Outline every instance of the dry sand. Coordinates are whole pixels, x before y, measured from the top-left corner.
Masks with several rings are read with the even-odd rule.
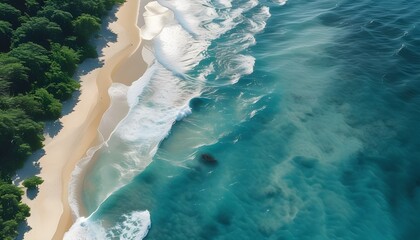
[[[139,29],[137,25],[139,12],[140,0],[127,0],[116,12],[116,21],[109,24],[109,28],[117,35],[117,41],[109,43],[102,51],[100,59],[104,66],[94,69],[80,78],[81,94],[78,102],[71,113],[59,119],[63,128],[55,137],[46,142],[45,155],[38,161],[41,169],[39,176],[44,179],[44,183],[40,186],[38,195],[32,200],[26,197],[23,201],[31,207],[31,215],[27,221],[30,228],[24,235],[24,239],[31,240],[43,240],[54,239],[61,240],[64,234],[73,223],[72,214],[68,202],[68,186],[72,171],[79,160],[85,155],[87,150],[98,143],[97,129],[103,114],[109,106],[110,100],[107,91],[112,82],[119,82],[129,85],[139,77],[146,67],[141,57]]]

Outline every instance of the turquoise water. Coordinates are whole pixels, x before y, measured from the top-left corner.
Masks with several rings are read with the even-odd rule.
[[[83,198],[89,217],[79,219],[70,232],[84,231],[85,236],[78,239],[141,239],[147,234],[146,239],[378,239],[418,239],[420,232],[420,72],[420,5],[414,1],[290,0],[286,2],[241,0],[237,1],[176,0],[159,2],[174,11],[176,18],[152,43],[157,60],[144,76],[129,90],[130,113],[120,124],[106,146],[99,151],[99,158],[85,179]]]

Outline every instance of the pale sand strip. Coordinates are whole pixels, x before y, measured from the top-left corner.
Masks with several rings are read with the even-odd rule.
[[[25,198],[24,202],[31,207],[31,216],[27,219],[31,230],[24,234],[24,239],[31,240],[44,240],[53,239],[61,240],[73,221],[68,202],[68,186],[71,174],[76,164],[86,153],[89,148],[97,143],[97,129],[103,114],[108,107],[110,102],[107,90],[114,80],[128,85],[139,78],[146,66],[140,66],[141,58],[139,29],[137,25],[139,10],[140,0],[127,0],[119,9],[116,15],[118,20],[109,25],[112,31],[118,35],[117,42],[109,44],[103,51],[100,60],[104,62],[103,66],[92,71],[81,78],[81,94],[73,112],[59,119],[63,126],[61,130],[44,148],[45,154],[39,161],[41,169],[40,176],[46,181],[40,186],[38,196],[33,200]]]

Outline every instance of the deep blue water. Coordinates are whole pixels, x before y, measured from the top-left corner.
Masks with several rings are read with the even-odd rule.
[[[272,1],[213,1],[161,1],[176,13],[175,28],[188,33],[187,43],[179,41],[184,51],[196,48],[196,62],[189,56],[172,59],[158,50],[164,40],[156,40],[157,66],[143,92],[139,95],[137,105],[149,111],[127,116],[137,120],[133,124],[143,124],[155,108],[160,109],[144,129],[132,127],[117,131],[103,157],[117,165],[126,157],[135,161],[127,161],[112,171],[126,167],[136,173],[104,201],[107,191],[98,194],[90,188],[85,189],[85,204],[89,213],[94,212],[88,221],[101,222],[109,239],[138,239],[139,218],[132,216],[146,210],[150,213],[151,227],[146,239],[291,239],[414,240],[420,237],[420,22],[420,1],[289,0],[285,5]],[[100,159],[91,174],[86,181],[113,190],[100,182],[109,177],[103,166],[111,166]],[[173,96],[171,106],[159,102],[159,89],[165,89],[161,96]],[[160,124],[169,127],[157,129],[156,139],[151,144],[149,136]],[[178,112],[185,112],[185,103],[192,109],[190,115],[179,117]],[[132,134],[129,129],[139,136],[127,140],[123,136]],[[215,14],[204,14],[201,8],[213,9]],[[167,111],[173,116],[165,119]],[[144,131],[149,135],[140,137]]]

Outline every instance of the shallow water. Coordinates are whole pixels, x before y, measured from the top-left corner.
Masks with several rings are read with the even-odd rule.
[[[79,219],[69,234],[88,232],[88,239],[142,239],[147,232],[147,226],[151,226],[146,239],[405,239],[416,239],[420,234],[420,105],[420,6],[413,1],[343,1],[324,0],[314,1],[290,0],[286,3],[273,1],[178,1],[160,1],[175,13],[175,20],[152,42],[157,61],[129,91],[130,113],[120,124],[106,146],[99,150],[96,163],[85,179],[83,200],[90,217]]]

